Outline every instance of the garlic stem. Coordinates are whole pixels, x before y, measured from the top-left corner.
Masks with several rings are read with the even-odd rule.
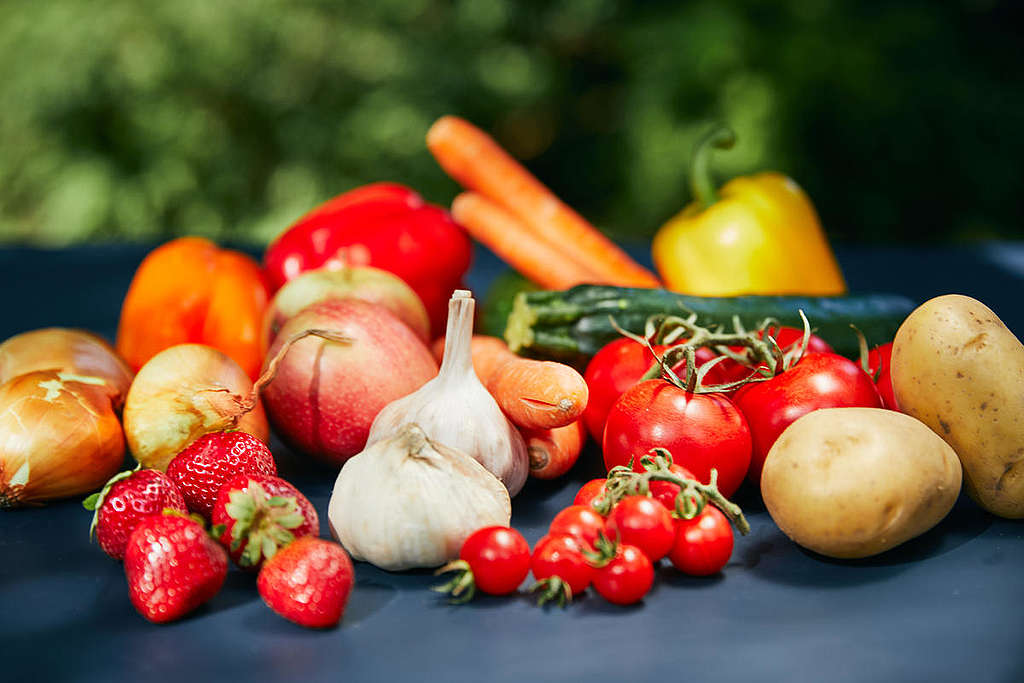
[[[473,327],[472,320],[475,309],[475,302],[469,290],[455,290],[449,302],[449,312],[446,329],[445,346],[439,376],[448,379],[465,377],[467,373],[473,373],[471,345]]]

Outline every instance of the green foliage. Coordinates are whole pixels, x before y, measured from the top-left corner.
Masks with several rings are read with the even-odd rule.
[[[374,180],[395,180],[416,187],[431,201],[447,203],[457,190],[426,152],[422,139],[432,120],[445,113],[461,114],[492,132],[564,198],[618,237],[645,238],[688,200],[685,173],[691,146],[712,119],[727,119],[740,135],[737,147],[714,160],[720,178],[770,167],[791,173],[811,194],[831,236],[849,241],[1020,235],[1024,209],[1017,196],[1024,135],[1011,121],[1024,110],[1017,9],[983,1],[866,3],[849,0],[654,1],[366,0],[291,2],[180,0],[169,2],[48,0],[0,3],[0,241],[57,245],[86,240],[155,240],[188,233],[252,245],[266,243],[306,209],[346,189]]]

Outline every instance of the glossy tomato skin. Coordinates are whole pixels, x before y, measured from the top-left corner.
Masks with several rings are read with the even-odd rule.
[[[868,364],[871,374],[875,379],[875,383],[883,402],[884,407],[891,410],[899,410],[892,387],[891,368],[891,360],[893,343],[889,342],[870,350],[868,357]]]
[[[615,557],[605,566],[596,571],[593,581],[594,588],[600,595],[613,604],[628,605],[638,602],[649,592],[654,580],[654,571],[652,563],[639,548],[627,544],[618,546]]]
[[[656,480],[649,482],[649,494],[671,513],[675,510],[676,499],[681,489],[678,485],[670,482]],[[670,466],[671,471],[686,479],[690,479],[699,481],[689,470],[675,463]]]
[[[592,549],[600,535],[607,535],[604,518],[591,507],[582,505],[572,505],[560,511],[552,521],[549,527],[549,535],[567,535],[578,539]]]
[[[707,505],[701,513],[692,520],[674,520],[675,528],[674,544],[668,555],[670,560],[675,567],[684,573],[695,576],[709,576],[717,573],[724,568],[731,556],[734,544],[734,538],[731,526],[722,512],[712,505]]]
[[[642,471],[639,459],[654,447],[663,447],[671,453],[675,462],[688,469],[703,483],[708,483],[712,467],[718,470],[718,487],[726,498],[735,492],[746,474],[751,455],[751,435],[744,416],[727,396],[718,393],[692,394],[664,380],[646,380],[629,389],[614,405],[608,416],[603,445],[605,466],[609,469],[618,465],[626,465],[633,457],[635,470]]]
[[[589,362],[584,373],[584,378],[588,387],[588,400],[583,419],[589,433],[598,443],[602,441],[605,421],[612,406],[622,393],[638,382],[654,361],[653,355],[641,343],[626,337],[608,343],[600,349]]]
[[[571,536],[550,534],[543,537],[535,546],[531,560],[531,571],[535,579],[539,581],[557,576],[569,587],[573,597],[578,596],[591,584],[595,571],[583,554],[585,548],[579,540]]]
[[[473,573],[473,578],[478,590],[491,595],[504,595],[515,591],[527,576],[530,568],[530,550],[528,544],[518,531],[505,527],[495,526],[478,529],[466,539],[460,551],[460,558],[468,563]]]
[[[666,556],[673,546],[675,538],[675,531],[671,514],[660,502],[651,497],[638,495],[623,497],[614,507],[608,517],[606,525],[609,536],[621,543],[636,546],[654,563]]]
[[[767,453],[784,430],[797,419],[814,410],[837,407],[882,407],[882,400],[871,378],[859,365],[844,357],[830,353],[812,353],[806,355],[793,367],[767,381],[746,385],[736,393],[734,400],[747,419],[753,442],[753,450],[748,476],[751,482],[759,486],[761,474]]]
[[[785,351],[798,347],[802,340],[803,334],[803,330],[798,328],[786,326],[778,327],[771,326],[767,329],[768,333],[772,335],[782,350]],[[833,348],[822,338],[812,333],[809,337],[806,353],[829,353],[833,352]],[[760,333],[758,336],[763,338],[764,334]]]
[[[591,506],[592,502],[602,496],[604,492],[604,486],[607,479],[603,478],[589,480],[581,487],[574,498],[573,505]]]

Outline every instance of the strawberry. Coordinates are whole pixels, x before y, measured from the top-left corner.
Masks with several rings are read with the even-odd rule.
[[[315,537],[307,536],[295,540],[264,563],[257,580],[258,591],[268,606],[279,615],[302,626],[314,628],[325,628],[337,625],[343,613],[354,582],[353,566],[347,553],[339,544]]]
[[[139,468],[117,474],[106,483],[101,491],[88,497],[83,503],[86,509],[95,511],[89,535],[95,534],[101,549],[114,559],[122,560],[130,533],[143,518],[162,512],[166,508],[185,513],[187,509],[183,496],[171,479],[158,470]]]
[[[201,523],[178,513],[166,513],[148,517],[139,522],[129,538],[124,563],[132,603],[140,614],[150,621],[161,623],[177,619],[211,599],[221,589],[227,573],[227,555],[223,548],[207,534]]]
[[[230,557],[242,568],[256,570],[279,550],[299,537],[319,534],[319,520],[315,508],[303,494],[286,480],[270,475],[238,474],[220,488],[212,513],[214,534],[229,551]]]
[[[227,480],[240,473],[277,475],[276,464],[268,447],[256,437],[241,431],[208,433],[197,439],[172,459],[167,468],[167,475],[179,486],[189,510],[197,513],[209,520],[220,488]]]

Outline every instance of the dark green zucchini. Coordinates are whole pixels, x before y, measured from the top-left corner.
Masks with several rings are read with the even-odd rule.
[[[622,288],[598,285],[581,285],[565,291],[521,292],[516,297],[503,334],[511,349],[524,355],[557,359],[580,366],[600,348],[619,336],[612,322],[629,332],[642,333],[647,318],[660,314],[679,315],[698,314],[700,324],[707,326],[721,325],[731,330],[733,317],[737,316],[750,329],[766,318],[773,318],[783,325],[801,327],[800,310],[806,315],[815,333],[824,338],[840,354],[855,358],[859,352],[858,339],[850,324],[855,325],[872,345],[891,341],[898,327],[916,305],[906,297],[890,294],[854,294],[838,297],[784,296],[694,297],[657,289]]]

